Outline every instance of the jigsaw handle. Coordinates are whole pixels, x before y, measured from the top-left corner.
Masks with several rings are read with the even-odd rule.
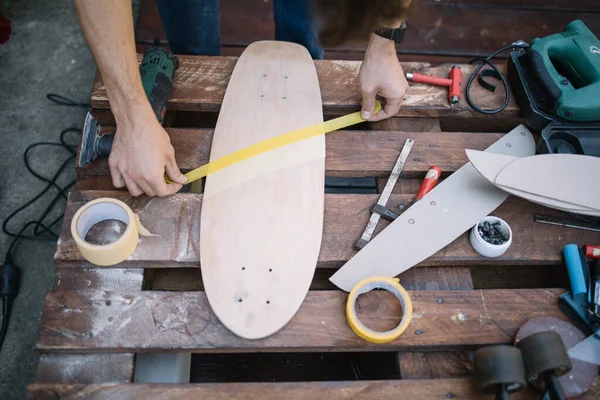
[[[541,39],[534,39],[530,48],[532,68],[538,80],[548,99],[548,103],[554,104],[553,112],[560,118],[573,121],[593,121],[598,120],[597,110],[600,104],[597,94],[600,89],[600,42],[581,20],[576,20],[567,25],[564,31]]]

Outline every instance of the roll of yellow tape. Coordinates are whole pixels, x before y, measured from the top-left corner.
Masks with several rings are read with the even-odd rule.
[[[84,205],[77,211],[71,222],[71,233],[82,256],[88,261],[99,266],[111,266],[126,260],[135,250],[138,244],[140,233],[144,236],[153,236],[140,223],[138,218],[129,207],[121,201],[110,198],[99,198]],[[105,220],[118,220],[128,225],[124,233],[114,242],[104,245],[93,244],[85,241],[86,235],[95,224]]]
[[[350,326],[355,333],[360,337],[370,342],[381,344],[392,341],[399,337],[406,329],[410,323],[413,311],[412,304],[410,297],[406,291],[399,283],[399,279],[395,278],[379,277],[373,277],[365,279],[357,284],[350,293],[347,301],[346,310],[346,315]],[[398,326],[391,330],[384,332],[377,332],[365,326],[358,318],[355,308],[356,301],[359,295],[372,291],[375,289],[381,289],[391,292],[400,301],[403,311],[403,316]]]

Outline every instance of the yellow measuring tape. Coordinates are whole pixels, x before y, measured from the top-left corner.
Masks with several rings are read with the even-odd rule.
[[[190,183],[227,167],[262,153],[270,151],[280,147],[324,134],[350,126],[365,121],[361,116],[360,112],[356,112],[321,123],[289,132],[254,144],[208,163],[185,174],[188,179],[187,183]],[[381,105],[378,101],[376,105],[375,113],[381,109]],[[167,183],[174,183],[167,178],[166,178]]]
[[[363,280],[356,285],[349,294],[346,307],[346,316],[350,326],[356,335],[370,342],[381,344],[392,341],[399,337],[406,329],[411,322],[413,311],[412,302],[407,292],[399,283],[399,279],[395,278],[379,277],[371,277]],[[403,316],[398,326],[391,330],[384,332],[377,332],[365,326],[358,318],[355,308],[355,304],[358,296],[371,291],[375,289],[383,289],[395,295],[401,303],[403,311]]]

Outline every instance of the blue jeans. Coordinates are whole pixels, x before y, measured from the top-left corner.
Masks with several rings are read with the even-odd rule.
[[[176,54],[207,55],[220,55],[221,51],[219,0],[157,0],[159,10],[171,49]],[[310,0],[273,0],[273,11],[276,31],[275,40],[294,42],[306,47],[314,59],[323,59],[323,50],[320,46],[311,19],[312,13]]]

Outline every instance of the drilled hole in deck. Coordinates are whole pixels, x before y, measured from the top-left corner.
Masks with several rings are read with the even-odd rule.
[[[325,381],[344,381],[390,379],[400,379],[395,352],[342,352],[340,353],[262,353],[246,354],[242,353],[234,354],[192,354],[190,383],[223,382],[280,382]]]
[[[113,219],[109,220],[104,220],[97,223],[90,228],[85,237],[85,241],[91,244],[100,245],[106,245],[116,241],[123,235],[128,225],[121,221]]]
[[[402,307],[398,299],[390,292],[383,290],[373,290],[358,297],[355,303],[356,314],[359,320],[367,327],[375,331],[382,332],[391,330],[398,326],[401,320],[403,313]]]

